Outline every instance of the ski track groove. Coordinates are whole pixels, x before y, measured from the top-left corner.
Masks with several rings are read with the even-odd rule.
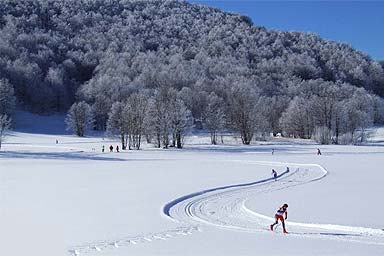
[[[163,241],[180,236],[189,236],[196,232],[202,232],[202,225],[215,226],[219,228],[256,233],[272,233],[267,229],[274,220],[273,218],[254,212],[245,205],[249,199],[260,193],[267,193],[303,185],[321,180],[328,175],[328,171],[319,164],[307,164],[241,160],[227,160],[244,164],[253,164],[269,166],[289,166],[291,170],[279,174],[275,182],[273,178],[269,178],[247,183],[224,186],[208,189],[183,196],[173,200],[163,206],[163,214],[174,221],[186,225],[170,230],[120,239],[99,241],[71,247],[68,251],[68,255],[75,256],[85,255],[94,252],[100,253],[118,248],[156,241]],[[384,246],[384,230],[378,229],[325,224],[300,223],[287,221],[287,225],[295,230],[288,236],[295,238],[306,238],[328,240],[334,240]]]

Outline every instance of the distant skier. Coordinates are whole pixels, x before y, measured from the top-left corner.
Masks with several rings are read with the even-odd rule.
[[[321,152],[319,148],[317,150],[317,155],[321,155]]]
[[[277,173],[273,168],[272,170],[272,175],[275,181],[277,180]]]
[[[289,167],[286,167],[286,172],[288,173],[290,171]]]
[[[119,152],[119,146],[117,144],[116,149],[116,151]]]
[[[103,144],[102,146],[102,152],[106,151],[105,150],[105,146]]]
[[[113,153],[113,146],[111,144],[109,148],[111,153],[112,151]]]
[[[273,156],[274,154],[274,150],[273,148],[271,153],[272,153]]]
[[[285,234],[289,233],[286,230],[285,225],[285,221],[287,218],[287,212],[288,204],[285,203],[283,206],[278,209],[275,215],[275,223],[271,224],[270,226],[270,230],[273,231],[273,229],[274,225],[278,224],[278,220],[280,220],[282,224],[283,228],[283,233]],[[285,215],[285,218],[282,216]]]

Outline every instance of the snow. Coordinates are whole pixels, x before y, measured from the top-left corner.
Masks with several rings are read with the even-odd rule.
[[[117,145],[119,141],[96,136],[79,138],[54,129],[44,134],[36,127],[31,130],[18,130],[9,136],[0,153],[0,223],[1,255],[31,256],[36,255],[98,255],[103,256],[144,255],[382,255],[384,248],[384,228],[382,196],[384,175],[380,167],[384,165],[384,147],[378,138],[373,145],[358,146],[319,146],[307,141],[297,143],[279,139],[250,146],[233,145],[237,142],[226,138],[229,145],[210,146],[208,137],[202,135],[189,137],[185,149],[155,149],[149,145],[144,145],[144,150],[108,153],[101,153],[101,146]],[[275,232],[267,231],[277,208],[285,202],[289,204],[287,228],[291,234],[283,235],[279,226]],[[281,175],[289,165],[291,171],[279,177],[277,181],[270,180],[272,167]],[[320,147],[323,155],[318,157],[315,150]],[[379,129],[374,133],[382,135],[384,130]],[[169,217],[164,209],[168,205]]]

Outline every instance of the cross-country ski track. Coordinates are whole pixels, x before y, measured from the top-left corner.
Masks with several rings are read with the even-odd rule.
[[[70,255],[82,255],[92,252],[101,252],[105,250],[111,250],[126,246],[133,246],[139,243],[148,243],[154,240],[167,240],[177,236],[187,236],[197,232],[204,232],[204,227],[211,226],[223,229],[235,230],[243,232],[254,232],[270,234],[269,226],[275,219],[256,212],[249,204],[250,199],[257,201],[257,196],[264,193],[268,193],[279,190],[283,190],[293,187],[304,186],[322,179],[328,175],[328,171],[319,164],[307,164],[275,162],[228,160],[242,164],[289,167],[290,171],[281,173],[275,181],[272,177],[247,183],[231,185],[208,189],[183,196],[169,202],[162,208],[162,213],[171,220],[180,223],[179,228],[158,233],[134,236],[110,241],[101,241],[75,246],[68,250]],[[334,240],[372,245],[384,246],[384,231],[380,229],[329,224],[323,224],[292,222],[288,220],[287,225],[289,233],[286,237],[300,239],[304,238],[315,239]],[[283,236],[280,225],[274,230],[275,235]]]

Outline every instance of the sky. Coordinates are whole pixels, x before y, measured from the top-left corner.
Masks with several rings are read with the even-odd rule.
[[[366,53],[376,60],[384,60],[384,0],[378,1],[349,1],[345,0],[331,1],[318,1],[312,0],[290,1],[289,0],[281,1],[235,0],[188,0],[189,2],[201,4],[218,8],[222,10],[232,12],[244,14],[251,17],[255,25],[262,26],[271,29],[290,31],[298,31],[311,32],[320,35],[322,38],[346,43],[352,46],[356,49]]]

